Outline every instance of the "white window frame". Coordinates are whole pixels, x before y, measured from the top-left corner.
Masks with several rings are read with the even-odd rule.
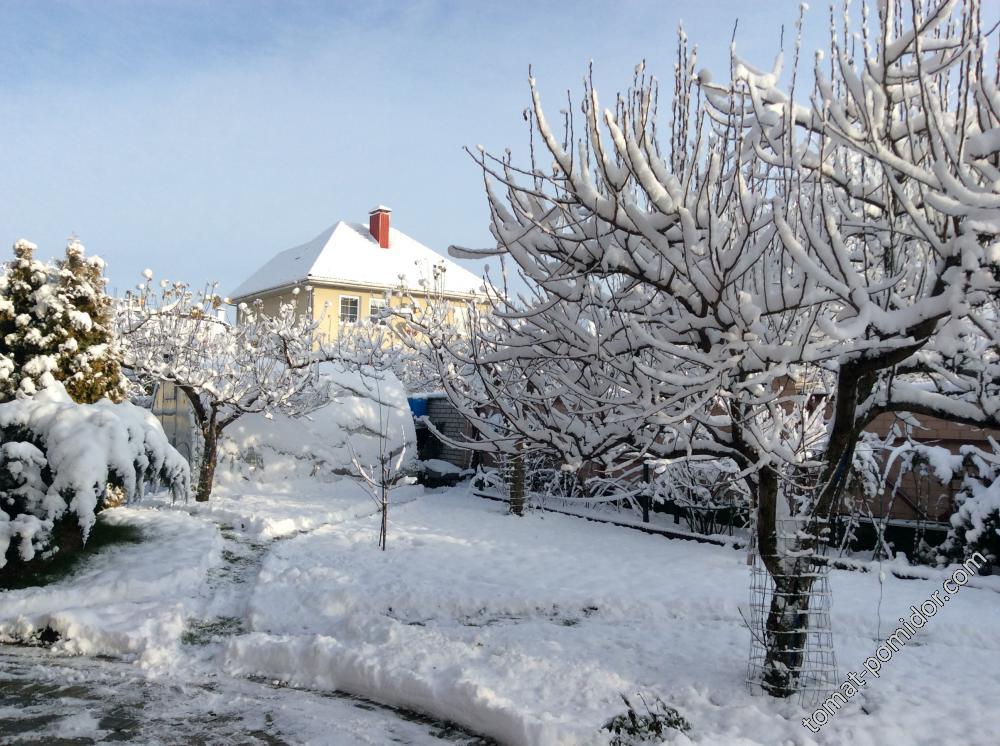
[[[340,294],[339,299],[339,305],[338,309],[339,313],[339,322],[342,324],[349,323],[353,324],[358,322],[360,318],[360,296]],[[355,319],[344,319],[344,308],[343,304],[344,300],[354,300],[356,307]]]
[[[381,314],[376,315],[376,311],[380,311],[389,307],[388,300],[384,298],[371,297],[369,301],[369,321],[381,325],[385,325],[387,322],[387,318],[382,317]]]

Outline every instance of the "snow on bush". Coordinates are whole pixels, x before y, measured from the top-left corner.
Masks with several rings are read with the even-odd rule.
[[[221,479],[237,477],[269,482],[312,476],[325,479],[357,474],[351,460],[356,455],[360,463],[367,466],[378,463],[380,439],[384,430],[389,452],[405,446],[407,453],[403,468],[412,468],[416,459],[415,430],[404,387],[391,370],[380,371],[339,362],[328,362],[317,365],[319,387],[329,402],[305,415],[294,417],[278,413],[272,415],[250,414],[242,417],[226,429],[220,449]]]
[[[979,552],[986,556],[992,567],[1000,563],[1000,447],[992,439],[993,453],[965,445],[961,450],[965,467],[965,473],[960,490],[956,495],[957,510],[951,517],[951,528],[943,548],[946,558],[964,560]]]
[[[609,720],[601,729],[613,734],[609,742],[610,746],[631,746],[635,744],[664,742],[669,730],[673,729],[689,733],[691,725],[674,707],[668,705],[658,698],[654,698],[652,704],[646,702],[644,697],[639,697],[646,714],[641,714],[626,696],[622,694],[622,699],[626,707],[626,712]]]
[[[186,460],[170,446],[160,424],[152,414],[127,402],[115,404],[105,399],[95,404],[75,404],[60,383],[54,382],[34,395],[0,404],[0,569],[12,560],[31,561],[39,551],[56,552],[51,540],[54,527],[64,519],[75,519],[85,542],[94,523],[96,514],[102,509],[108,484],[122,488],[130,501],[141,497],[145,482],[157,481],[170,487],[175,496],[189,493],[190,473]]]

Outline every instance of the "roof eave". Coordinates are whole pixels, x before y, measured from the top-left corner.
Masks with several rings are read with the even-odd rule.
[[[352,289],[361,289],[392,292],[401,290],[408,293],[426,296],[434,294],[439,294],[448,299],[469,300],[483,300],[487,298],[486,294],[473,291],[461,291],[447,290],[438,292],[404,286],[390,285],[379,283],[333,278],[324,278],[309,276],[298,281],[285,283],[256,291],[230,297],[230,304],[234,305],[264,296],[274,295],[284,290],[289,290],[307,285],[322,287],[344,287]]]

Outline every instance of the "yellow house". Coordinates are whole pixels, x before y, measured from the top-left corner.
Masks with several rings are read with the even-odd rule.
[[[378,319],[383,308],[388,307],[405,312],[418,312],[432,302],[446,304],[450,314],[457,316],[465,312],[470,303],[481,304],[485,301],[483,279],[390,225],[391,209],[380,205],[370,212],[368,225],[340,221],[310,241],[277,254],[234,290],[230,296],[232,304],[251,303],[260,298],[265,313],[276,311],[281,302],[294,300],[301,312],[321,322],[320,329],[327,339],[335,339],[344,324],[352,324],[367,318]]]

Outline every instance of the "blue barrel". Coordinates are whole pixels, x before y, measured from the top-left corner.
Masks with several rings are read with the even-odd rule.
[[[408,403],[414,417],[421,417],[427,415],[428,407],[427,398],[408,398]]]

